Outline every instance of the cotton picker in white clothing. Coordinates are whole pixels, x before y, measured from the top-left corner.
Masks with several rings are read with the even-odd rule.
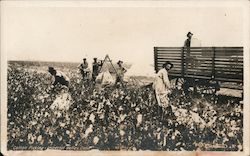
[[[155,92],[156,99],[158,104],[160,113],[162,114],[163,112],[161,111],[166,110],[167,110],[167,113],[172,113],[172,110],[170,104],[169,95],[171,92],[171,86],[168,75],[168,71],[172,69],[173,68],[173,64],[171,62],[167,61],[163,64],[163,68],[160,70],[158,72],[154,80],[153,87],[153,88]]]

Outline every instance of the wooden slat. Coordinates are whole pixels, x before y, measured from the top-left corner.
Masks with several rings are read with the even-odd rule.
[[[174,74],[181,75],[181,71],[169,71],[169,74]]]
[[[183,68],[179,65],[177,65],[172,68],[174,69],[179,69]],[[162,68],[162,65],[158,65],[158,68]]]
[[[181,50],[161,50],[156,52],[159,54],[164,54],[173,53],[180,54],[181,52]]]
[[[229,67],[231,66],[215,66],[215,70],[242,70],[243,72],[243,68],[241,67],[237,67],[233,66]]]
[[[217,63],[216,62],[215,67],[220,67],[233,68],[231,67],[238,68],[243,68],[243,64],[236,64],[232,63],[232,64],[227,63],[229,64],[221,63]]]
[[[154,47],[158,50],[159,49],[181,49],[183,47]]]
[[[166,56],[158,56],[158,58],[166,59],[170,59],[177,60],[181,59],[181,56],[173,56],[167,55],[169,56],[164,57]]]
[[[223,73],[216,73],[215,75],[218,77],[225,77],[229,78],[238,77],[243,77],[243,74],[227,73],[221,72]]]
[[[190,78],[204,79],[211,79],[211,76],[204,76],[190,75],[185,75],[185,77]]]
[[[244,81],[241,79],[236,79],[226,78],[222,78],[218,77],[217,79],[216,76],[214,80],[218,81],[231,82],[236,82],[241,83]]]
[[[237,68],[231,69],[227,68],[223,68],[219,67],[221,68],[215,68],[215,72],[216,71],[220,72],[218,71],[225,72],[238,72],[241,73],[239,72],[243,73],[243,69],[241,68]]]
[[[223,49],[219,49],[215,47],[215,51],[217,52],[218,51],[223,51],[230,52],[234,51],[239,52],[243,52],[243,49],[239,48],[233,48],[227,49],[229,48]]]
[[[200,72],[200,71],[205,73],[206,72],[211,72],[213,70],[211,69],[206,69],[208,70],[200,69],[193,69],[189,68],[185,71],[199,72]]]
[[[181,63],[181,60],[177,59],[169,59],[163,58],[159,58],[158,61],[158,63],[165,63],[166,61],[170,61],[172,63]]]
[[[243,66],[227,65],[229,64],[226,65],[222,64],[217,64],[216,63],[215,68],[219,69],[219,68],[223,69],[221,68],[228,69],[243,69]]]
[[[172,77],[181,77],[181,74],[169,73],[169,76]]]
[[[172,69],[173,70],[181,70],[181,66],[177,66]],[[160,69],[162,68],[162,65],[159,65],[157,66],[159,70]]]
[[[243,79],[241,78],[236,77],[236,78],[220,77],[216,77],[215,80],[218,80],[226,82],[243,82]]]
[[[158,58],[165,59],[172,58],[176,59],[180,59],[182,57],[179,55],[158,55]]]
[[[209,67],[209,69],[213,67],[212,66],[211,64],[202,64],[195,66],[194,64],[193,68],[195,68],[208,69]],[[179,63],[171,62],[174,64],[174,68],[179,67],[181,67],[181,63]],[[161,62],[156,65],[161,67],[163,67],[161,66],[165,63],[163,62]]]
[[[225,63],[229,62],[232,63],[230,62],[239,63],[243,63],[243,60],[238,60],[238,61],[227,59],[216,59],[215,62],[220,62],[218,63],[223,62],[227,62]]]
[[[171,49],[167,50],[158,50],[158,53],[165,53],[163,54],[168,53],[181,53],[181,49]]]
[[[167,57],[169,58],[164,57],[160,57],[157,59],[160,59],[166,61],[171,61],[169,60],[176,61],[180,61],[181,63],[181,58],[179,57],[180,58],[174,57]]]
[[[173,56],[177,56],[181,57],[181,54],[179,53],[160,53],[159,52],[158,57],[164,57]]]
[[[215,47],[215,50],[227,50],[234,49],[239,50],[237,49],[241,50],[239,49],[243,50],[243,47]]]
[[[232,71],[220,70],[216,70],[216,73],[221,74],[226,74],[224,75],[229,74],[236,74],[237,72],[237,75],[243,75],[243,72],[241,71]]]
[[[175,65],[173,66],[180,66],[181,67],[182,66],[181,63],[177,62],[171,62]],[[160,62],[158,62],[158,64],[156,65],[161,66],[166,62],[164,61]]]

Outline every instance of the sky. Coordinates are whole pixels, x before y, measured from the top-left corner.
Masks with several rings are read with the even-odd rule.
[[[107,53],[112,60],[122,60],[133,64],[131,70],[136,74],[145,74],[152,73],[154,61],[153,54],[153,47],[157,46],[178,47],[183,46],[188,31],[190,31],[195,35],[193,37],[200,40],[202,46],[243,46],[243,17],[242,8],[236,7],[82,7],[11,7],[5,8],[2,12],[3,50],[7,55],[7,60],[28,60],[51,61],[81,62],[83,57],[87,57],[90,63],[93,57],[103,59]]]

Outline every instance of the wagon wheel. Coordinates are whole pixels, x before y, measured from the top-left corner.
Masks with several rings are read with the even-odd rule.
[[[211,83],[210,81],[206,81],[202,83],[197,86],[197,91],[202,94],[204,94],[215,95],[217,90],[219,90],[219,86],[218,86],[217,82],[215,82]]]
[[[175,89],[178,90],[187,95],[187,94],[191,92],[190,85],[188,80],[183,78],[177,78],[175,84]]]
[[[170,78],[170,84],[171,92],[171,96],[170,94],[171,99],[175,99],[176,98],[180,96],[177,94],[179,94],[177,89],[176,88],[176,78]]]
[[[185,82],[185,79],[183,78],[177,78],[175,82],[175,88],[178,90],[182,90]]]
[[[216,91],[215,87],[211,86],[201,85],[203,86],[198,86],[197,88],[197,92],[201,93],[202,94],[211,94],[209,95],[214,94],[216,93]]]

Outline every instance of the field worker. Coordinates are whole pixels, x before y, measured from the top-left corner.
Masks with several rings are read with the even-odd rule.
[[[186,36],[187,36],[187,39],[185,40],[184,47],[189,47],[189,49],[191,45],[191,41],[193,34],[194,33],[188,32]]]
[[[170,92],[170,83],[168,75],[168,71],[172,68],[173,68],[173,64],[171,62],[167,61],[163,64],[163,68],[160,70],[158,72],[156,76],[153,84],[153,88],[154,88],[157,101],[159,106],[165,108],[169,106],[169,100],[168,95]]]
[[[191,66],[192,69],[194,65],[194,60],[193,59],[190,55],[191,40],[192,40],[193,33],[189,32],[188,32],[186,36],[187,36],[187,39],[185,41],[184,46],[186,49],[186,69],[190,64]]]
[[[88,78],[89,71],[87,59],[85,58],[83,58],[83,63],[81,63],[78,67],[82,75],[83,80],[87,80]]]
[[[51,84],[54,86],[58,84],[60,84],[67,87],[69,86],[69,82],[70,82],[69,78],[63,73],[54,69],[53,67],[48,67],[48,71],[54,78],[54,82]]]
[[[98,75],[99,71],[100,63],[97,62],[97,58],[92,59],[94,60],[93,64],[92,65],[92,79],[95,83],[96,78]]]
[[[117,63],[118,65],[116,79],[116,83],[114,84],[123,83],[124,74],[128,71],[122,66],[123,63],[124,62],[119,60]]]

